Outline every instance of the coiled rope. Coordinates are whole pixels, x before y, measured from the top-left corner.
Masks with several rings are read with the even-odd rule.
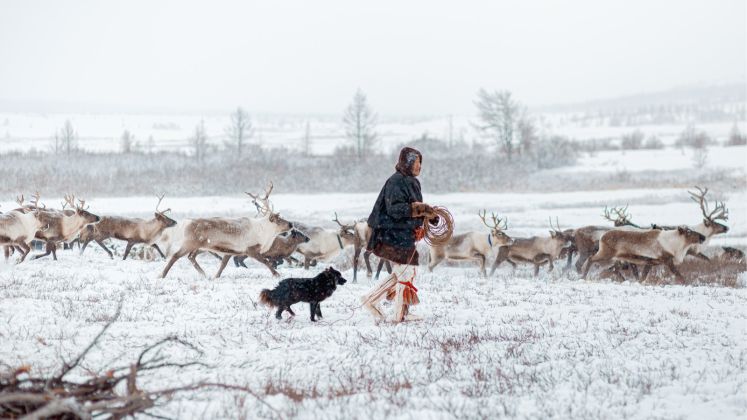
[[[439,220],[437,224],[431,225],[427,219],[424,223],[425,234],[424,238],[427,244],[438,247],[441,246],[445,246],[452,237],[454,230],[454,220],[452,215],[446,207],[434,206],[433,209]]]

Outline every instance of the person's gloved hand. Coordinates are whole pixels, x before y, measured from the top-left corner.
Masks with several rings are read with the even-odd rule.
[[[430,205],[420,202],[413,202],[411,205],[411,209],[412,217],[426,217],[431,218],[435,216],[435,213],[433,209]]]

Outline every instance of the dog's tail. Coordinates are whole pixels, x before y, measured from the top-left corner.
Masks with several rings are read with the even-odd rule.
[[[268,289],[263,289],[260,294],[259,297],[259,302],[264,305],[272,307],[276,307],[278,306],[277,302],[274,301],[272,294],[272,290]]]

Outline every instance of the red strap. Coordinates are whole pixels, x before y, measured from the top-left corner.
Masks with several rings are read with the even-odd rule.
[[[398,283],[403,285],[412,290],[415,292],[419,291],[418,290],[412,283],[411,281],[404,282],[400,281]]]

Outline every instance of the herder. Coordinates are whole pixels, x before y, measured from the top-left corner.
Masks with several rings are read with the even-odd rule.
[[[378,197],[367,222],[373,231],[367,248],[377,256],[390,261],[394,264],[392,274],[363,297],[363,306],[379,320],[385,319],[377,304],[385,298],[394,299],[394,322],[401,322],[405,320],[416,320],[421,318],[409,313],[409,307],[418,303],[417,289],[413,283],[417,275],[418,254],[414,243],[423,238],[424,232],[423,224],[426,217],[431,224],[437,224],[439,220],[432,207],[422,202],[422,197],[420,183],[416,177],[421,173],[422,155],[417,149],[406,147],[401,150],[395,173],[387,180]]]

